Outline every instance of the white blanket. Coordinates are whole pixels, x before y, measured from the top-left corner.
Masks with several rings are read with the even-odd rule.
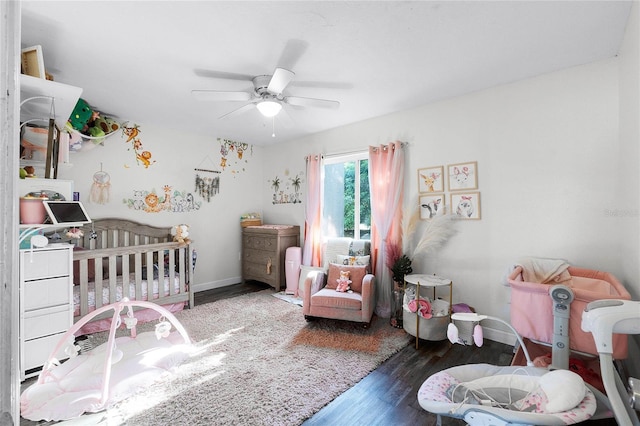
[[[571,280],[571,276],[568,270],[570,265],[567,261],[560,259],[553,259],[529,257],[520,260],[517,264],[523,268],[522,276],[524,282],[530,282],[548,284],[556,284],[565,283]]]

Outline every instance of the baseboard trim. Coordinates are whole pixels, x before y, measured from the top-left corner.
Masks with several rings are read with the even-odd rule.
[[[195,284],[193,287],[194,293],[228,286],[240,283],[241,281],[241,277],[233,277],[222,280],[214,281],[203,283]]]

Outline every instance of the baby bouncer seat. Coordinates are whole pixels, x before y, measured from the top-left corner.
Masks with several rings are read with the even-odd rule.
[[[574,424],[588,419],[596,412],[597,402],[593,390],[588,388],[578,375],[568,370],[550,371],[544,368],[534,367],[524,346],[528,366],[511,366],[503,367],[486,364],[475,364],[453,367],[439,372],[429,377],[418,390],[418,401],[423,409],[438,415],[438,426],[442,423],[441,415],[462,419],[473,425],[557,425]],[[454,321],[471,321],[476,323],[488,319],[501,322],[515,331],[509,324],[497,318],[473,313],[456,313],[451,316]],[[477,345],[481,345],[480,326],[476,325],[474,339]],[[457,335],[449,331],[448,335],[452,343],[459,343]],[[518,340],[522,342],[521,337],[516,333]]]

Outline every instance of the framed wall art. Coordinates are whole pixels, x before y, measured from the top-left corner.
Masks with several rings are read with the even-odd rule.
[[[418,185],[419,193],[436,193],[444,191],[444,166],[437,166],[435,167],[431,167],[418,169]]]
[[[419,195],[419,205],[420,219],[424,220],[433,218],[437,215],[441,215],[444,214],[445,208],[445,194],[431,194],[427,195]]]
[[[480,192],[458,192],[456,193],[450,193],[450,205],[453,213],[462,219],[481,219],[480,196]]]
[[[448,165],[448,170],[447,170],[449,190],[452,191],[478,189],[477,172],[477,162],[473,162],[461,163]]]

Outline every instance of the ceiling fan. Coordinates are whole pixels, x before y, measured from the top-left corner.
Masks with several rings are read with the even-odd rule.
[[[252,78],[253,90],[243,91],[192,90],[192,94],[196,99],[206,101],[243,101],[248,103],[237,109],[223,115],[218,118],[226,118],[238,115],[256,107],[261,114],[266,117],[274,117],[282,111],[283,104],[304,107],[315,107],[337,109],[340,105],[339,101],[332,100],[292,96],[287,96],[283,92],[295,75],[293,71],[278,67],[272,75],[260,75]]]
[[[315,107],[333,109],[339,108],[340,103],[334,100],[311,98],[285,95],[284,91],[294,79],[295,73],[286,68],[291,68],[307,47],[306,42],[299,40],[289,40],[279,62],[282,66],[276,67],[272,75],[266,75],[250,76],[241,74],[204,70],[195,70],[196,75],[231,80],[241,80],[253,82],[253,88],[243,91],[197,90],[192,90],[192,94],[197,100],[223,102],[228,101],[247,102],[246,104],[219,117],[221,119],[235,116],[255,108],[265,117],[274,117],[281,113],[285,120],[285,125],[290,120],[282,105],[286,104],[298,107]]]

